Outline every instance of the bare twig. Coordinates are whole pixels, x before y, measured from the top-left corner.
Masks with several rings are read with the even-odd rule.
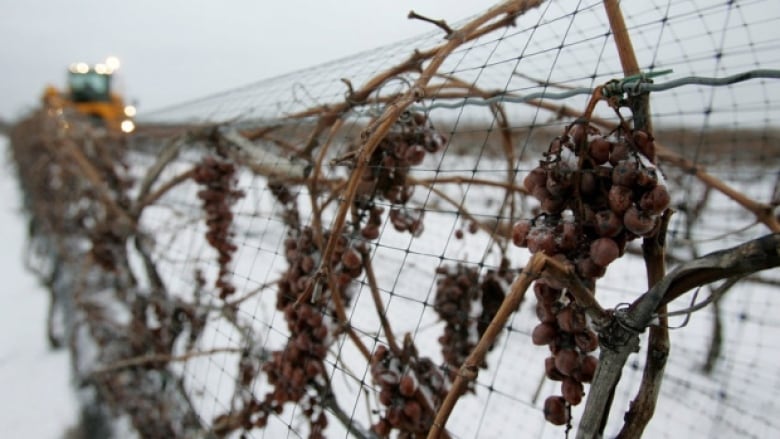
[[[604,5],[610,26],[617,49],[623,72],[626,77],[639,74],[640,69],[618,0],[604,0]],[[629,98],[629,105],[631,108],[635,128],[641,129],[652,133],[652,123],[650,118],[649,105],[649,93],[643,93]]]
[[[513,75],[521,78],[526,79],[534,83],[539,86],[545,87],[549,87],[567,90],[573,90],[581,87],[567,85],[562,83],[552,82],[534,77],[525,73],[517,71],[513,71]]]
[[[331,126],[330,133],[326,142],[320,150],[312,170],[312,174],[306,182],[310,199],[310,203],[312,210],[312,223],[315,241],[321,249],[324,245],[322,231],[322,213],[323,207],[327,205],[327,200],[321,204],[318,201],[321,186],[318,182],[322,173],[323,162],[330,147],[333,143],[336,136],[343,124],[343,119],[339,119]],[[338,193],[338,191],[333,191],[331,195]]]
[[[135,208],[135,214],[137,215],[141,213],[144,208],[155,203],[156,202],[169,191],[180,184],[194,177],[195,169],[193,168],[182,173],[165,182],[158,189],[144,197],[139,199],[139,201]]]
[[[653,416],[663,379],[666,362],[670,351],[670,342],[667,315],[660,315],[666,312],[666,306],[662,306],[659,310],[659,323],[650,327],[645,366],[640,387],[625,416],[625,423],[617,437],[623,438],[640,438],[647,424]],[[665,261],[665,246],[667,229],[671,215],[671,211],[667,209],[663,215],[660,228],[655,235],[644,239],[642,246],[648,278],[648,287],[651,288],[663,278],[666,272]]]
[[[723,284],[718,286],[718,288],[712,289],[710,295],[705,299],[701,301],[695,301],[696,297],[695,293],[691,305],[685,308],[672,311],[663,311],[659,308],[658,316],[659,318],[664,317],[687,316],[704,308],[711,304],[717,303],[726,292],[738,282],[743,279],[739,277],[733,277],[725,280]]]
[[[271,286],[278,284],[281,279],[276,279],[269,282],[267,282],[258,286],[254,289],[246,293],[242,296],[226,303],[226,306],[229,307],[236,308],[245,301],[259,294]]]
[[[321,397],[320,402],[325,409],[326,407],[347,430],[352,435],[360,439],[377,439],[378,437],[371,431],[367,430],[356,422],[353,416],[347,413],[339,404],[335,396],[329,382],[326,386],[322,386],[315,383],[314,386]]]
[[[704,365],[702,367],[702,371],[708,374],[713,371],[721,353],[723,339],[721,318],[720,315],[720,300],[735,284],[743,279],[734,277],[727,280],[716,288],[710,288],[714,315],[713,319],[712,336]]]
[[[366,250],[362,252],[363,260],[363,265],[366,272],[366,277],[378,317],[380,321],[391,351],[397,355],[401,354],[401,347],[397,342],[389,321],[386,316],[384,304],[380,295],[377,282],[369,252]]]
[[[521,186],[516,185],[512,183],[508,183],[504,181],[500,181],[477,178],[472,178],[461,176],[453,176],[449,177],[438,177],[427,179],[413,179],[414,182],[429,187],[435,184],[475,185],[482,186],[495,187],[505,189],[510,192],[525,195],[529,195],[527,189]]]
[[[123,359],[96,369],[91,373],[96,374],[104,374],[132,367],[149,365],[157,363],[183,362],[196,358],[222,353],[240,353],[244,349],[236,347],[222,347],[201,351],[193,351],[181,355],[161,354],[153,354]]]
[[[412,10],[408,14],[407,18],[412,19],[416,19],[430,23],[435,25],[445,31],[447,37],[449,37],[454,33],[453,29],[448,26],[445,20],[441,19],[437,20],[432,19],[421,15]]]
[[[327,282],[328,282],[335,313],[340,325],[340,329],[347,333],[347,334],[363,356],[367,362],[371,357],[371,352],[359,337],[353,328],[346,314],[344,302],[341,291],[336,284],[334,276],[328,276]]]
[[[694,175],[703,183],[722,193],[755,215],[757,220],[766,225],[769,230],[773,232],[780,232],[780,220],[774,216],[772,206],[758,202],[748,197],[741,192],[731,187],[721,180],[706,172],[702,166],[698,165],[674,152],[665,147],[664,145],[656,141],[656,152],[659,160],[672,164]]]
[[[412,177],[407,177],[407,181],[411,184],[421,185],[429,189],[433,193],[434,193],[442,200],[455,207],[460,215],[476,224],[481,229],[497,241],[501,241],[506,237],[497,235],[494,230],[489,229],[487,225],[481,222],[463,206],[463,202],[458,202],[447,195],[442,191],[438,189],[434,186],[421,180],[417,180]]]
[[[156,162],[151,166],[142,180],[138,194],[136,198],[136,202],[137,206],[133,209],[134,216],[138,216],[140,212],[146,204],[140,201],[146,199],[149,192],[154,184],[168,164],[177,157],[180,150],[186,143],[189,137],[179,137],[170,142],[161,152]]]
[[[605,9],[616,46],[624,75],[628,76],[639,73],[638,63],[622,13],[619,4],[618,0],[604,0]]]

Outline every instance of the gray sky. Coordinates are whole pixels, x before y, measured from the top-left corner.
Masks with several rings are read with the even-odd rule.
[[[425,15],[453,22],[484,10],[496,3],[490,0],[462,2],[450,0],[382,0],[261,1],[143,0],[126,1],[106,0],[0,0],[0,63],[3,73],[0,83],[0,118],[15,119],[36,106],[46,84],[63,85],[67,66],[73,62],[82,61],[93,64],[115,54],[122,62],[118,83],[129,100],[138,100],[141,111],[154,109],[322,63],[429,31],[433,25],[405,18],[410,8]]]

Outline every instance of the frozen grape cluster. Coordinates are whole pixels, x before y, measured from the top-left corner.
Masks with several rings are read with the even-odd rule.
[[[443,266],[437,270],[438,277],[434,308],[440,317],[445,323],[444,333],[438,340],[442,348],[443,358],[453,376],[473,349],[478,339],[476,328],[477,317],[474,313],[480,311],[473,306],[479,299],[481,295],[478,269],[459,264],[451,268]]]
[[[283,312],[289,305],[294,305],[298,299],[307,289],[314,280],[322,263],[328,263],[330,268],[328,271],[333,278],[333,282],[322,282],[322,292],[316,299],[323,302],[322,307],[327,303],[330,296],[329,289],[331,284],[339,288],[342,298],[348,302],[350,298],[348,286],[363,273],[363,258],[362,254],[366,251],[365,242],[348,238],[347,234],[338,236],[330,261],[322,261],[323,250],[317,242],[312,227],[306,226],[299,231],[291,230],[290,235],[284,242],[285,256],[289,265],[287,270],[278,284],[277,308]],[[329,242],[331,231],[324,231],[322,239],[323,244]]]
[[[203,187],[197,194],[206,213],[206,223],[208,230],[206,234],[208,244],[217,251],[219,270],[215,286],[220,290],[220,298],[224,299],[233,294],[236,290],[230,279],[229,265],[237,246],[232,242],[233,234],[231,227],[234,218],[231,207],[236,201],[244,196],[244,192],[235,188],[237,181],[235,177],[236,168],[234,164],[211,157],[206,157],[195,167],[194,180]]]
[[[391,206],[389,213],[390,222],[396,230],[418,236],[423,230],[422,211],[414,211],[406,206],[414,191],[414,185],[408,183],[408,175],[411,168],[421,164],[427,154],[441,151],[446,143],[446,137],[437,131],[427,116],[418,112],[407,112],[393,127],[377,147],[369,159],[368,168],[362,176],[357,191],[355,203],[358,208],[367,214],[368,220],[361,232],[366,239],[374,239],[378,237],[382,214],[384,209],[375,205],[376,198],[388,201]]]
[[[373,425],[372,430],[381,437],[387,437],[394,429],[399,431],[398,438],[412,438],[423,437],[430,428],[436,415],[435,408],[440,406],[446,394],[446,382],[440,371],[430,359],[418,355],[416,349],[407,341],[402,352],[395,353],[382,345],[378,346],[370,359],[372,379],[379,387],[378,399],[384,410],[379,421]]]
[[[442,266],[437,269],[437,286],[434,307],[440,318],[445,322],[444,333],[438,340],[441,346],[443,358],[449,370],[449,378],[453,381],[458,370],[470,354],[496,314],[516,273],[509,269],[509,261],[504,259],[498,269],[489,269],[481,276],[478,268],[459,264],[453,267]],[[480,366],[486,367],[486,363]]]
[[[598,336],[589,325],[585,313],[570,296],[561,289],[555,288],[540,280],[535,283],[534,290],[537,301],[536,311],[540,322],[532,331],[532,342],[537,345],[547,345],[552,353],[545,361],[545,374],[549,379],[561,382],[561,396],[550,396],[545,403],[545,416],[548,421],[557,425],[565,424],[568,420],[568,412],[566,404],[576,405],[580,403],[584,394],[584,383],[589,383],[593,378],[598,361],[591,353],[598,348]]]
[[[541,252],[573,267],[580,279],[592,289],[595,285],[595,280],[604,275],[607,267],[624,253],[627,242],[636,238],[652,236],[658,228],[661,214],[669,206],[670,198],[663,176],[655,164],[653,137],[646,131],[620,129],[605,135],[591,125],[579,122],[567,127],[564,134],[552,141],[544,158],[524,179],[525,189],[540,202],[540,214],[532,219],[523,219],[514,224],[512,234],[513,243],[534,253]],[[551,396],[545,401],[544,411],[547,420],[559,426],[569,421],[568,405],[578,405],[584,393],[583,383],[591,381],[598,360],[589,353],[598,348],[598,337],[590,326],[583,309],[563,287],[550,280],[539,280],[534,287],[537,300],[537,314],[540,322],[533,330],[532,339],[535,344],[548,346],[552,354],[546,361],[545,372],[550,379],[561,381],[562,396]]]
[[[239,385],[249,388],[260,370],[264,372],[272,389],[260,401],[253,398],[245,402],[244,407],[231,418],[220,419],[223,430],[262,428],[266,425],[269,415],[281,413],[287,403],[298,403],[309,422],[309,439],[323,438],[328,422],[319,392],[328,386],[326,363],[329,348],[335,340],[338,327],[332,296],[331,286],[338,288],[341,296],[346,301],[350,300],[349,287],[353,280],[362,275],[364,242],[352,240],[343,235],[337,239],[335,250],[329,262],[331,281],[323,282],[321,290],[306,300],[299,301],[307,292],[315,280],[321,263],[322,251],[310,226],[297,230],[292,228],[284,246],[288,268],[277,284],[278,288],[276,308],[283,313],[289,335],[286,344],[281,349],[270,352],[270,358],[259,366],[252,365],[250,357],[244,356],[240,365]],[[324,231],[323,242],[328,242],[330,231]]]

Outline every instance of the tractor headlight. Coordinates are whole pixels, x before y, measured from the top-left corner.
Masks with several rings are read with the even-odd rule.
[[[132,105],[128,105],[124,107],[124,114],[128,117],[135,117],[135,116],[137,112],[136,108]]]
[[[125,133],[130,133],[134,131],[135,129],[135,125],[133,121],[131,120],[123,120],[120,125],[121,131]]]

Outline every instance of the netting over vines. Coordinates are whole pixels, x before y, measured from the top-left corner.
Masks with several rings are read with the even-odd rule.
[[[780,110],[772,98],[780,92],[780,11],[773,1],[527,1],[504,2],[480,16],[457,23],[434,22],[429,35],[147,114],[132,138],[97,130],[66,108],[45,108],[14,127],[11,140],[31,221],[28,263],[47,283],[54,297],[49,329],[51,343],[71,348],[75,375],[91,411],[126,417],[143,437],[560,437],[576,432],[579,437],[775,437],[780,432],[774,393],[780,386],[775,360],[780,359],[780,271],[780,131],[774,122]]]

